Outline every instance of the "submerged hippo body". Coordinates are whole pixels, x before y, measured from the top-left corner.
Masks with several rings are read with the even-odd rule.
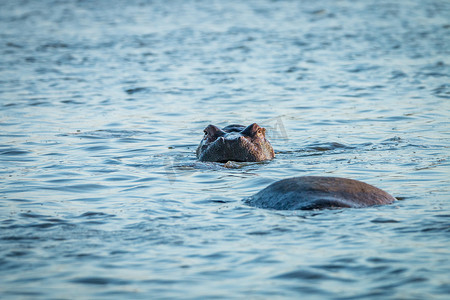
[[[279,210],[304,210],[345,207],[356,208],[387,204],[393,203],[396,199],[384,191],[373,186],[360,181],[350,179],[331,177],[304,176],[285,179],[275,182],[254,195],[243,200],[247,205],[255,207]]]
[[[200,161],[221,162],[233,161],[246,162],[255,162],[267,160],[274,158],[274,152],[270,143],[265,137],[265,129],[254,123],[247,127],[240,125],[230,125],[221,129],[213,125],[207,126],[204,130],[205,135],[197,149],[196,154]]]

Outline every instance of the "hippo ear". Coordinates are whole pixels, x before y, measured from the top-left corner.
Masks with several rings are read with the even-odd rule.
[[[252,137],[260,133],[264,136],[265,130],[265,129],[260,127],[258,124],[254,123],[247,127],[240,133],[243,134],[243,135]]]
[[[225,134],[225,132],[221,130],[221,129],[214,125],[209,125],[204,129],[204,133],[212,137],[217,137],[221,136]]]

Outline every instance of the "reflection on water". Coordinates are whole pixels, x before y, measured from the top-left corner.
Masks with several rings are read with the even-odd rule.
[[[450,4],[445,1],[358,2],[346,1],[195,1],[127,1],[44,1],[0,2],[0,197],[0,262],[2,294],[7,298],[131,298],[136,299],[161,298],[318,298],[351,299],[360,298],[445,299],[450,292],[448,263],[450,230],[449,221],[449,96]],[[400,200],[393,205],[373,208],[299,212],[271,211],[247,207],[240,201],[278,179],[302,175],[323,175],[347,177],[364,181],[388,191]],[[254,121],[266,127],[277,157],[272,161],[260,163],[199,163],[194,154],[206,125],[250,124]]]

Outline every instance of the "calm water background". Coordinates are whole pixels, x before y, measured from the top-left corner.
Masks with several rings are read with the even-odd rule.
[[[181,298],[186,299],[274,298],[391,299],[448,299],[450,292],[450,172],[449,164],[450,58],[450,2],[446,1],[168,1],[12,1],[0,1],[0,290],[3,299]],[[284,212],[249,208],[240,200],[279,179],[301,175],[322,175],[348,177],[376,185],[400,199],[395,205],[362,209]],[[206,125],[249,124],[256,122],[266,127],[278,157],[269,163],[240,163],[228,168],[222,164],[197,162],[194,153]]]

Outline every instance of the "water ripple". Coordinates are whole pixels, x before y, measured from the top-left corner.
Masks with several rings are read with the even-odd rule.
[[[409,0],[400,4],[374,0],[354,1],[173,1],[63,1],[44,0],[38,1],[0,1],[0,162],[0,241],[0,263],[2,294],[6,298],[37,298],[216,299],[243,298],[412,299],[445,298],[449,295],[448,276],[449,235],[448,122],[450,25],[448,19],[450,7],[446,1]],[[336,176],[363,180],[395,195],[399,201],[392,205],[371,208],[302,212],[267,211],[246,206],[242,199],[280,179],[303,175]],[[264,126],[277,155],[274,160],[261,163],[203,163],[196,160],[195,152],[206,125],[250,124],[254,122]]]

